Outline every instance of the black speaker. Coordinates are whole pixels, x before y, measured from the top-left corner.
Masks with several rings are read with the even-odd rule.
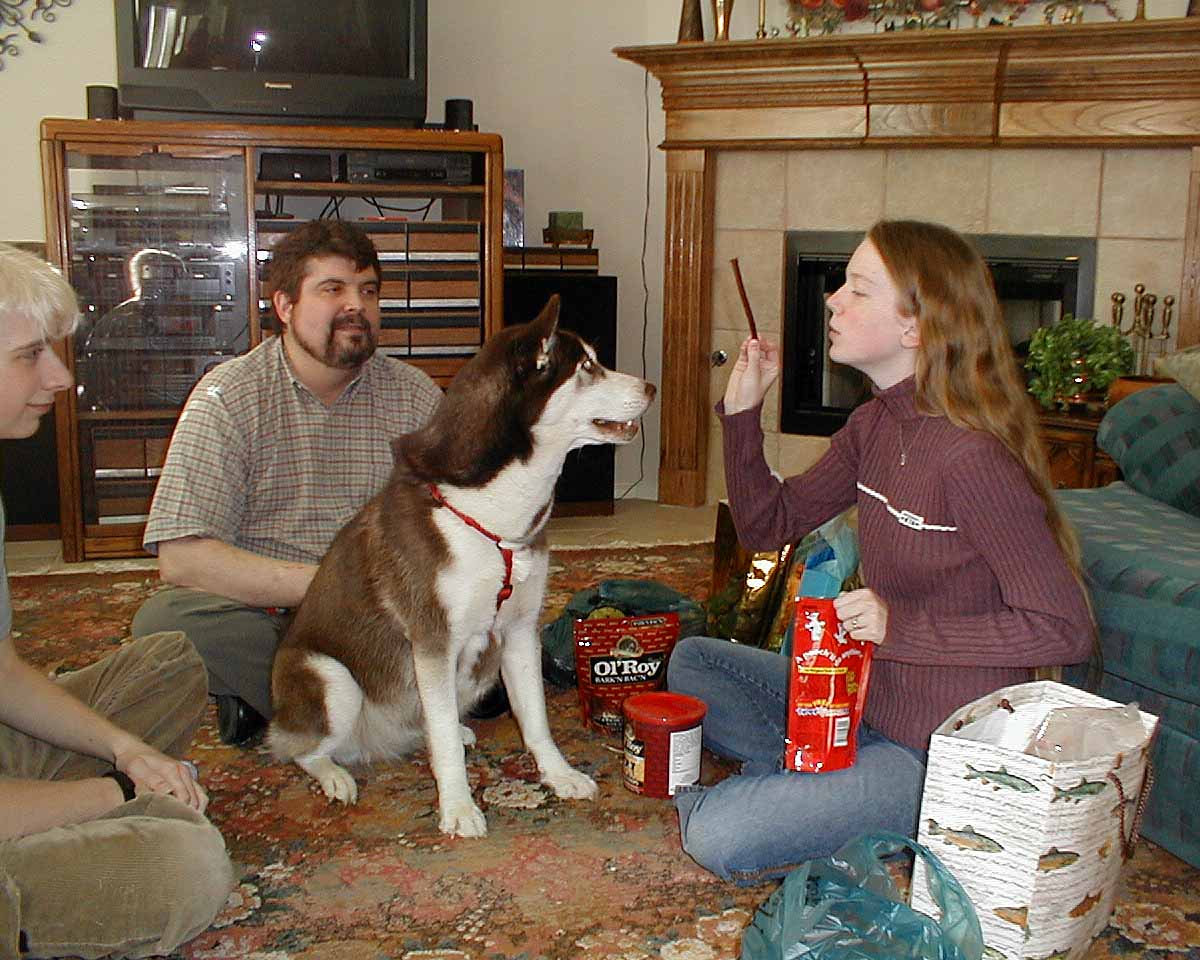
[[[611,369],[616,363],[617,284],[614,276],[542,274],[507,272],[504,279],[504,321],[506,326],[527,322],[536,317],[553,293],[561,296],[559,326],[576,333],[593,346],[601,363]],[[615,447],[610,444],[584,446],[569,453],[555,491],[555,515],[612,515],[615,472]]]
[[[86,101],[86,114],[88,119],[118,119],[118,93],[117,88],[105,85],[89,85],[85,87]]]
[[[476,129],[473,120],[473,101],[469,99],[446,99],[444,110],[444,127],[449,130],[471,131]]]
[[[266,181],[293,181],[330,182],[333,178],[332,160],[328,153],[316,154],[296,152],[264,152],[260,158],[259,179]]]

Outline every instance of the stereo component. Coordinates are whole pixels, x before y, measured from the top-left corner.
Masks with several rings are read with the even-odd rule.
[[[440,151],[348,151],[339,158],[339,180],[351,183],[412,183],[429,182],[450,185],[469,185],[472,181],[472,156],[466,152]]]

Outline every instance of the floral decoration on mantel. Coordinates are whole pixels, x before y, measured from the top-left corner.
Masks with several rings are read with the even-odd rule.
[[[877,28],[885,30],[956,27],[962,25],[979,26],[1008,26],[1017,22],[1032,4],[1030,0],[788,0],[789,18],[784,26],[792,36],[808,36],[814,33],[834,33],[843,23],[871,19]],[[1119,15],[1110,0],[1049,0],[1039,5],[1044,23],[1081,21],[1086,6],[1101,7],[1115,20]]]
[[[45,37],[30,24],[40,20],[47,24],[55,22],[57,18],[54,8],[69,7],[74,0],[0,0],[0,31],[9,31],[0,33],[0,71],[5,68],[5,57],[20,55],[18,43],[23,38],[33,43],[42,43]]]

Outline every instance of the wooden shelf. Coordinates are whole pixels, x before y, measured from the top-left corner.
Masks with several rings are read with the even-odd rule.
[[[1053,485],[1057,488],[1089,488],[1103,486],[1120,478],[1120,472],[1115,462],[1096,445],[1096,434],[1101,417],[1060,412],[1042,411],[1039,416],[1041,438],[1046,451]]]
[[[785,143],[793,148],[862,145],[1133,145],[1193,145],[1200,142],[1200,17],[1183,19],[981,29],[903,31],[804,38],[662,45],[616,48],[616,55],[644,67],[662,82],[667,149],[688,149],[715,145],[778,148]]]
[[[255,192],[261,194],[338,196],[343,197],[384,196],[397,196],[423,198],[458,197],[483,197],[486,189],[481,185],[449,185],[430,182],[397,184],[393,183],[381,183],[377,184],[309,181],[267,181],[257,180],[254,185]]]
[[[405,320],[393,305],[385,306],[387,352],[423,369],[444,387],[487,337],[502,328],[503,294],[502,214],[504,165],[501,139],[497,134],[389,128],[48,119],[40,125],[48,256],[60,265],[96,310],[106,310],[129,297],[122,280],[128,259],[144,242],[140,233],[148,216],[170,228],[161,246],[198,242],[188,223],[175,226],[171,211],[107,211],[100,227],[113,233],[111,276],[71,256],[80,231],[70,203],[78,170],[152,171],[155,185],[182,186],[186,197],[216,177],[227,197],[212,222],[229,228],[210,245],[245,245],[246,255],[230,255],[228,270],[213,277],[223,296],[212,349],[190,342],[160,344],[180,332],[176,326],[151,336],[134,327],[118,348],[88,358],[81,371],[100,378],[113,396],[89,394],[89,404],[180,402],[173,408],[100,410],[79,409],[76,395],[65,396],[55,408],[63,556],[70,560],[142,555],[140,522],[99,523],[100,517],[131,521],[148,510],[150,474],[136,490],[101,470],[137,469],[114,444],[141,441],[165,444],[182,409],[183,399],[210,364],[225,358],[224,344],[237,340],[237,350],[256,347],[262,339],[260,284],[269,249],[288,229],[257,217],[267,196],[361,201],[342,211],[380,241],[381,252],[405,255],[380,257],[393,299],[417,300],[421,307],[445,300],[446,311],[424,310]],[[460,185],[437,181],[370,183],[260,179],[262,155],[292,150],[330,156],[332,176],[334,155],[357,151],[470,155],[473,183]],[[359,213],[385,197],[441,201],[439,221],[380,219]],[[172,295],[186,307],[212,306],[189,286]],[[153,375],[168,392],[143,396],[130,392]],[[74,341],[68,341],[62,356],[80,379]],[[178,215],[192,222],[211,212],[203,203]],[[94,177],[78,175],[80,189],[92,190]],[[467,300],[471,309],[449,314]]]
[[[80,421],[141,421],[145,420],[168,421],[173,421],[177,419],[183,407],[172,409],[95,411],[79,410],[76,415]]]

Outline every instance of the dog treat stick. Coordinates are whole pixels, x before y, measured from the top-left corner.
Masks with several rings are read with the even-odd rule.
[[[758,339],[757,329],[752,311],[744,286],[737,257],[730,260],[743,307],[748,323],[752,338]]]

